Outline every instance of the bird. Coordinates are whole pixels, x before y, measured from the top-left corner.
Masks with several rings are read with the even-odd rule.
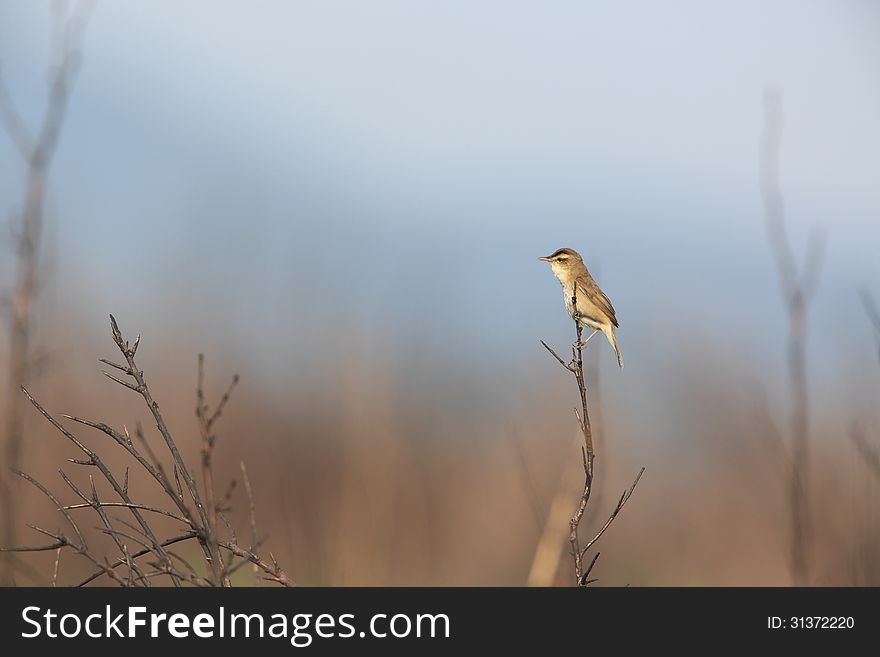
[[[580,254],[571,248],[561,248],[548,256],[540,257],[539,260],[549,263],[553,273],[562,285],[566,309],[573,320],[583,327],[593,329],[593,333],[581,345],[585,345],[599,330],[603,333],[614,350],[618,361],[619,367],[623,369],[623,361],[616,336],[616,331],[619,325],[614,309],[610,301],[591,276]]]

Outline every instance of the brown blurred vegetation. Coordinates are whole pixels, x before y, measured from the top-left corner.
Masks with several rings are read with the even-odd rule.
[[[304,382],[292,374],[290,387],[281,391],[247,368],[247,345],[237,354],[208,354],[216,380],[209,380],[208,395],[219,395],[232,370],[240,371],[243,379],[220,424],[214,472],[219,491],[238,476],[238,461],[246,461],[253,483],[260,529],[269,535],[266,546],[301,585],[379,585],[519,585],[525,582],[540,530],[533,508],[544,514],[567,468],[580,466],[571,450],[577,429],[569,414],[575,395],[536,349],[528,381],[522,380],[500,400],[489,390],[483,403],[470,404],[450,392],[417,399],[404,387],[391,346],[365,339],[345,346],[345,360],[330,359],[325,377]],[[627,400],[603,398],[607,434],[601,448],[598,475],[613,492],[643,463],[648,470],[637,494],[603,540],[598,585],[785,585],[790,582],[787,562],[788,512],[785,491],[786,458],[768,422],[764,396],[748,371],[734,359],[711,348],[709,335],[687,359],[669,357],[678,375],[655,401],[675,408],[659,420],[627,407]],[[878,584],[878,481],[848,439],[852,410],[827,408],[819,397],[813,407],[815,434],[812,486],[814,537],[812,582],[822,585]],[[105,380],[90,360],[110,353],[106,339],[78,341],[75,321],[68,335],[55,340],[75,356],[35,387],[49,412],[70,412],[120,425],[148,420],[124,390]],[[157,398],[190,463],[198,462],[198,428],[193,412],[196,360],[175,344],[176,328],[163,335],[144,336],[139,357]],[[58,483],[57,468],[76,453],[33,412],[29,417],[25,468],[41,481]],[[22,488],[19,508],[23,519],[50,527],[58,526],[57,512],[34,489]],[[53,556],[24,556],[27,567],[15,576],[19,584],[47,583]],[[79,432],[91,445],[104,447],[112,468],[124,465],[121,450],[108,450],[102,433]],[[532,483],[526,484],[510,439],[515,430],[528,461]],[[148,502],[161,500],[159,490],[133,475],[131,486]],[[607,495],[589,516],[591,527],[606,518],[615,495]],[[62,583],[86,571],[73,556],[62,563]],[[232,521],[246,527],[246,507],[234,507]],[[557,582],[568,583],[570,562],[565,558]]]

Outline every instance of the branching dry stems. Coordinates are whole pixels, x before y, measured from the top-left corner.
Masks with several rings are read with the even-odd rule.
[[[199,357],[196,412],[201,436],[201,469],[205,494],[205,503],[194,479],[135,359],[140,341],[140,335],[132,344],[125,340],[115,319],[111,316],[112,337],[125,362],[120,364],[104,359],[100,361],[125,375],[125,379],[104,371],[107,378],[140,395],[153,419],[172,460],[173,481],[168,475],[138,424],[136,432],[137,446],[126,428],[121,431],[106,424],[69,415],[63,417],[106,434],[133,459],[134,465],[148,474],[171,501],[173,510],[136,502],[129,489],[129,468],[120,476],[112,471],[99,453],[66,428],[22,386],[23,393],[37,411],[60,433],[81,451],[85,458],[68,460],[73,464],[95,469],[114,491],[117,500],[100,500],[93,476],[89,474],[89,489],[85,490],[63,471],[59,471],[63,480],[80,501],[66,505],[44,485],[22,472],[16,473],[38,488],[55,506],[72,530],[74,537],[29,525],[34,530],[53,539],[53,543],[37,546],[0,548],[4,552],[57,551],[52,583],[57,584],[60,555],[63,548],[69,548],[89,561],[97,570],[80,582],[81,587],[104,575],[121,586],[152,586],[152,580],[165,578],[175,586],[190,585],[230,586],[230,575],[246,563],[251,563],[258,577],[287,586],[295,585],[270,553],[268,560],[259,555],[254,505],[250,483],[243,465],[242,470],[248,500],[252,542],[247,548],[239,544],[234,531],[214,497],[212,457],[216,439],[214,428],[238,379],[237,375],[213,412],[205,401],[203,385],[203,357]],[[119,554],[115,558],[99,557],[86,542],[85,534],[72,513],[89,509],[101,520],[99,530],[111,538]],[[202,549],[208,576],[203,576],[186,560],[169,550],[169,546],[194,539]],[[149,521],[149,516],[173,519],[184,529],[170,538],[162,537]],[[108,509],[120,509],[130,514],[133,522],[109,515]],[[231,536],[224,538],[216,521],[221,517]],[[151,556],[149,561],[138,560]]]
[[[583,352],[590,338],[586,342],[582,340],[583,330],[579,322],[575,321],[576,333],[576,340],[572,347],[572,359],[567,362],[555,351],[543,341],[540,342],[559,364],[574,375],[578,388],[581,408],[574,411],[582,434],[584,443],[581,449],[584,480],[582,491],[574,514],[569,521],[569,535],[568,539],[574,564],[575,583],[580,586],[585,586],[593,581],[588,579],[598,557],[598,553],[593,557],[588,566],[584,568],[584,561],[587,551],[598,541],[618,515],[631,496],[644,471],[642,467],[631,486],[623,494],[607,521],[595,536],[582,548],[580,544],[579,527],[588,506],[593,488],[595,460],[596,459],[587,399],[587,388],[584,375]],[[577,286],[573,286],[572,307],[577,315]]]

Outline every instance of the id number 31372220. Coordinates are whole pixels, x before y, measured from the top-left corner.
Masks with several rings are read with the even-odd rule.
[[[854,628],[854,617],[850,616],[792,616],[787,618],[776,616],[767,616],[767,625],[768,629],[850,629]]]

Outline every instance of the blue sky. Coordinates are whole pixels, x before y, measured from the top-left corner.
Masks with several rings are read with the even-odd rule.
[[[341,2],[99,2],[87,35],[82,71],[51,177],[52,236],[61,297],[67,285],[90,290],[84,308],[102,317],[108,311],[137,314],[142,307],[187,308],[195,331],[222,329],[243,340],[257,327],[303,338],[325,335],[329,327],[350,324],[391,335],[407,345],[429,335],[436,352],[532,345],[537,335],[567,336],[557,284],[534,258],[565,244],[583,251],[619,310],[628,364],[673,347],[656,341],[698,325],[719,338],[753,341],[756,353],[781,354],[784,321],[765,237],[756,175],[763,89],[768,82],[784,87],[786,120],[782,151],[782,178],[792,239],[800,254],[811,226],[824,226],[829,238],[825,274],[815,308],[818,362],[836,364],[841,350],[871,345],[854,290],[865,284],[880,292],[880,82],[880,5],[872,2]],[[36,117],[43,107],[50,21],[49,3],[16,1],[0,4],[0,58],[5,79],[24,116]],[[0,142],[0,209],[7,217],[19,207],[23,171],[8,140]]]

